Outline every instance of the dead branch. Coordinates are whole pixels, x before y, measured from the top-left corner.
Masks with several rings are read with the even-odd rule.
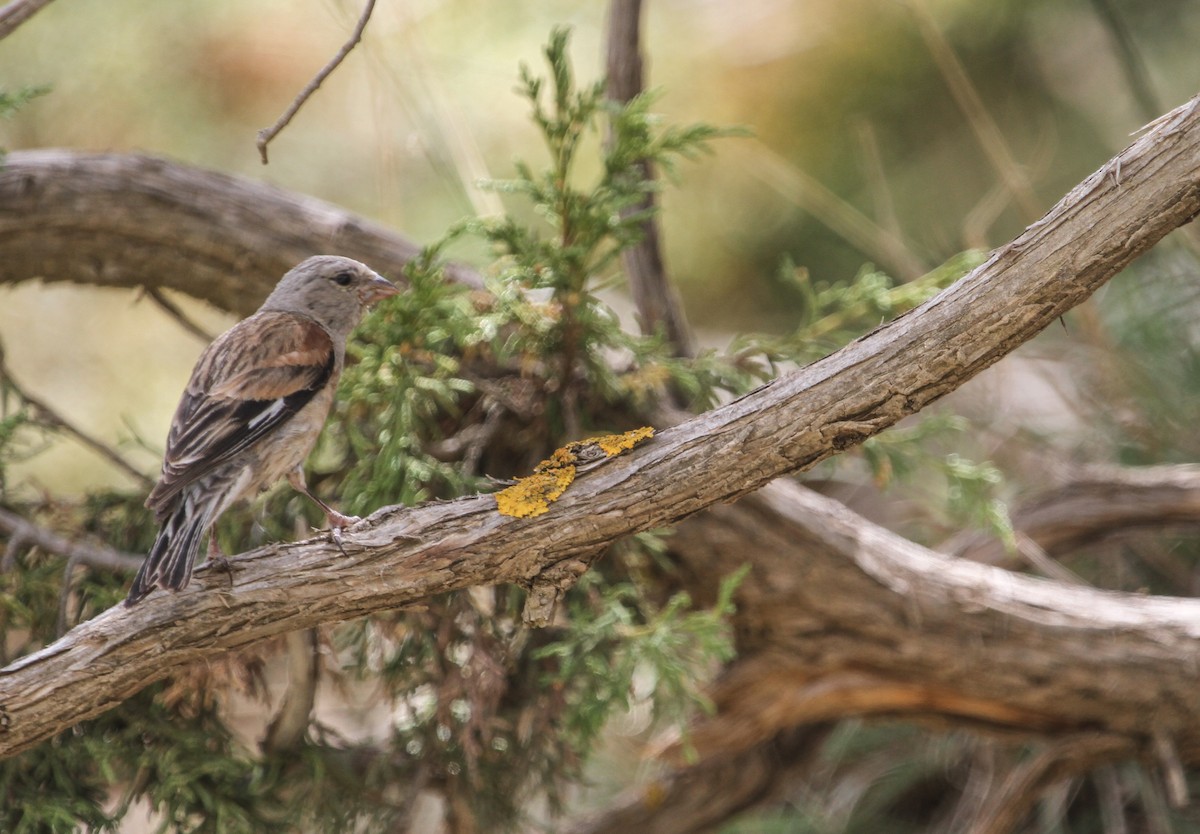
[[[252,314],[287,269],[314,253],[338,254],[362,260],[392,279],[401,279],[405,266],[421,252],[419,246],[396,232],[328,203],[247,179],[189,167],[159,158],[136,155],[78,153],[64,150],[11,151],[0,173],[0,285],[37,279],[112,287],[175,289],[239,315]],[[482,286],[479,275],[467,267],[450,264],[447,278],[471,286]]]
[[[290,122],[299,110],[329,76],[343,61],[359,42],[375,6],[375,0],[368,0],[350,37],[333,57],[314,77],[296,97],[274,124],[258,132],[256,143],[263,165],[268,164],[267,146]]]

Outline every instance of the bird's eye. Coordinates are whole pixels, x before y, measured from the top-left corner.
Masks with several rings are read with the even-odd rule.
[[[345,287],[350,285],[353,280],[352,274],[348,272],[341,272],[334,276],[332,280],[339,286]]]

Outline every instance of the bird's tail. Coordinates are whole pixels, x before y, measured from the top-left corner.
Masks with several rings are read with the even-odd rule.
[[[218,504],[212,498],[212,493],[206,490],[188,490],[164,522],[148,555],[137,573],[125,602],[126,607],[133,606],[157,587],[176,591],[184,588],[189,583],[201,540],[206,530],[212,525]]]

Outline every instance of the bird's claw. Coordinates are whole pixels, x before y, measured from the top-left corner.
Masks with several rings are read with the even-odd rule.
[[[330,531],[332,540],[344,557],[350,556],[346,551],[343,544],[343,530],[362,520],[359,516],[348,516],[341,513],[333,512],[329,514]]]
[[[207,559],[197,570],[209,570],[227,575],[230,589],[233,589],[234,572],[244,570],[239,566],[235,566],[231,560],[223,554],[218,551],[216,552],[210,552]]]

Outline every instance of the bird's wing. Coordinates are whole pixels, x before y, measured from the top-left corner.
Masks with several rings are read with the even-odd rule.
[[[285,311],[258,312],[218,338],[201,356],[181,400],[170,428],[161,478],[145,503],[159,515],[165,514],[180,490],[247,448],[287,421],[333,380],[337,365],[334,343],[329,333],[312,319]]]

